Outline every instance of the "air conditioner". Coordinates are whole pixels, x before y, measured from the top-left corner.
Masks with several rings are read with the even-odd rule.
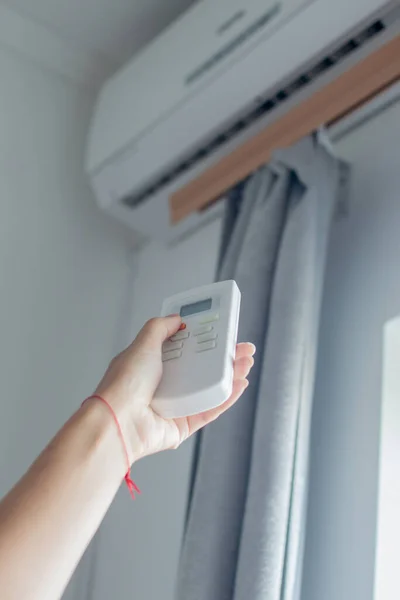
[[[232,0],[201,0],[104,85],[98,100],[91,128],[87,157],[87,169],[100,207],[124,222],[141,236],[169,240],[186,234],[209,218],[209,211],[192,215],[176,225],[171,225],[168,200],[170,194],[286,110],[300,98],[337,75],[338,71],[379,45],[391,29],[396,2],[380,0]]]

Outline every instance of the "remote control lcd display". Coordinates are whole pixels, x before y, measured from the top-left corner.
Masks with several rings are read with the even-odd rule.
[[[204,300],[198,302],[182,306],[180,312],[180,317],[185,317],[204,312],[211,309],[212,303],[212,298]]]

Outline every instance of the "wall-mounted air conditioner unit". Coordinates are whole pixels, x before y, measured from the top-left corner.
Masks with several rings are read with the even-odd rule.
[[[170,194],[286,110],[303,96],[324,85],[350,64],[359,60],[390,36],[397,2],[381,0],[255,0],[201,0],[131,62],[106,83],[99,97],[91,129],[87,160],[87,168],[100,207],[117,217],[142,235],[168,240],[187,233],[208,218],[207,212],[192,215],[176,225],[171,225],[168,200]]]

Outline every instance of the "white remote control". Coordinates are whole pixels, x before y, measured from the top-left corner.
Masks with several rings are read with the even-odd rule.
[[[237,339],[241,294],[235,281],[225,281],[201,287],[176,295],[165,300],[162,307],[162,316],[179,313],[187,328],[180,331],[164,343],[162,356],[163,364],[163,376],[152,403],[154,410],[163,417],[174,418],[193,415],[217,407],[226,401],[231,396],[233,381],[233,365]]]

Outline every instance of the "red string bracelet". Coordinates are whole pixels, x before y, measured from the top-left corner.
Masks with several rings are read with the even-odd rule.
[[[124,478],[129,491],[133,500],[135,500],[135,492],[140,495],[141,491],[131,478],[131,468],[127,448],[121,427],[117,417],[111,405],[102,397],[98,395],[94,395],[85,399],[82,406],[89,400],[96,400],[100,401],[107,406],[113,418],[117,428],[123,447],[126,459],[128,470]]]

